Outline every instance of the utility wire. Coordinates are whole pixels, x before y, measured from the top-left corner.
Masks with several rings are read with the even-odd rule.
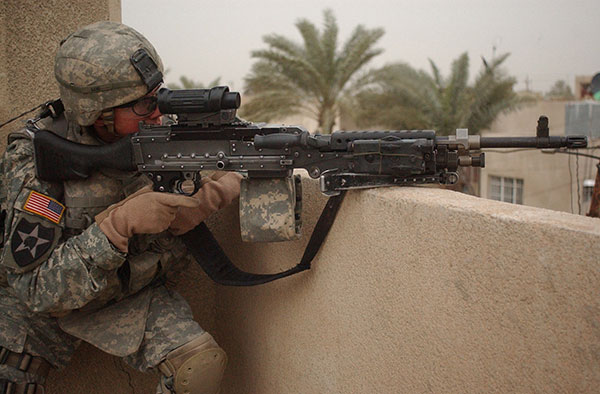
[[[580,186],[579,167],[579,159],[580,155],[575,155],[576,161],[576,176],[577,190],[577,194],[578,200],[577,198],[578,206],[578,214],[581,215],[581,203]]]
[[[569,187],[570,191],[570,203],[571,213],[575,213],[573,211],[573,199],[572,180],[571,160],[571,155],[569,155],[568,158],[568,165],[570,181]]]

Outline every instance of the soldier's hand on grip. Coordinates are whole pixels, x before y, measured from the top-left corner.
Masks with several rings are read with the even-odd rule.
[[[180,235],[189,231],[206,219],[213,213],[223,208],[231,203],[240,193],[240,184],[242,177],[240,174],[233,172],[217,172],[209,178],[205,178],[202,187],[193,197],[199,202],[199,206],[195,207],[180,207],[169,229],[175,235]]]
[[[180,207],[189,209],[198,208],[201,203],[196,198],[180,195],[155,192],[146,192],[137,195],[125,201],[122,205],[110,208],[108,215],[98,214],[97,219],[98,225],[110,241],[121,251],[128,252],[128,240],[135,234],[150,234],[159,233],[168,229],[175,218]]]

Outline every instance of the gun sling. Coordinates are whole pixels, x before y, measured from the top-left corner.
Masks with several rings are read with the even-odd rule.
[[[192,230],[181,236],[184,243],[195,259],[210,278],[221,285],[232,286],[252,286],[266,283],[292,275],[305,270],[310,269],[312,260],[316,256],[332,225],[346,192],[342,191],[339,195],[330,197],[320,216],[299,264],[288,270],[282,272],[270,274],[259,274],[242,271],[234,265],[224,252],[206,225],[202,223]]]

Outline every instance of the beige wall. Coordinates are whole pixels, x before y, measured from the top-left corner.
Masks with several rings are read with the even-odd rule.
[[[223,393],[273,394],[278,393],[346,393],[491,392],[595,392],[599,386],[600,323],[600,220],[535,208],[496,202],[445,190],[425,188],[392,188],[349,193],[329,236],[310,272],[257,288],[217,288],[217,333],[230,358]],[[255,271],[276,271],[292,265],[299,260],[307,239],[293,243],[262,245],[240,243],[238,233],[228,223],[238,224],[233,209],[219,219],[217,234],[234,260],[247,262],[244,266]],[[316,191],[316,181],[304,181],[308,236],[325,199]]]
[[[3,89],[0,93],[0,123],[48,100],[58,98],[58,91],[53,74],[53,64],[54,54],[61,39],[81,26],[101,20],[121,20],[120,0],[104,0],[100,1],[86,0],[68,1],[48,0],[44,1],[30,0],[2,0],[0,4],[0,85]],[[21,127],[23,123],[18,121],[0,129],[0,146],[4,146],[6,133]]]
[[[510,153],[496,153],[514,150],[499,150],[495,151],[486,150],[486,166],[481,173],[481,195],[486,198],[490,197],[489,176],[513,177],[523,179],[524,185],[523,204],[532,206],[567,212],[578,213],[581,204],[583,214],[587,213],[582,202],[582,185],[584,179],[596,179],[596,160],[562,154],[549,154],[536,150],[527,150]],[[564,136],[565,126],[565,107],[566,101],[541,101],[533,105],[525,107],[520,110],[500,116],[493,124],[489,131],[481,134],[485,136],[535,136],[538,118],[541,114],[549,117],[550,135]],[[595,145],[599,145],[600,141],[590,141]]]
[[[600,220],[542,209],[496,202],[450,191],[423,187],[378,189],[350,192],[311,271],[264,286],[248,288],[217,287],[211,297],[205,277],[194,266],[178,287],[192,303],[197,319],[213,333],[230,357],[222,394],[343,393],[489,392],[595,392],[600,383],[600,298]],[[231,258],[243,268],[256,272],[275,272],[296,264],[326,199],[318,192],[316,181],[304,178],[304,236],[300,241],[272,244],[242,244],[235,205],[211,218],[209,224]],[[128,374],[137,394],[150,392],[157,378],[114,367],[117,360],[85,345],[77,354],[71,370],[51,374],[49,393],[133,393],[128,383]],[[216,299],[213,317],[203,312],[212,299]]]

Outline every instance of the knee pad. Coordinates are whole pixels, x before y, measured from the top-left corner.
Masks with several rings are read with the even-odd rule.
[[[221,349],[213,338],[209,333],[205,332],[200,336],[168,353],[166,359],[158,366],[160,370],[170,383],[169,389],[174,391],[175,394],[218,394],[221,382],[227,361],[226,353]]]

